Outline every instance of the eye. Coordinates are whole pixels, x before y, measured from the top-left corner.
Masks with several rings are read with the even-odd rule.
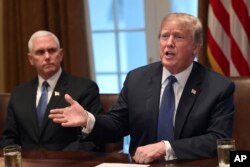
[[[35,50],[35,55],[42,56],[40,55],[44,55],[45,51],[45,50],[40,49],[36,51]]]
[[[164,34],[161,34],[160,38],[164,40],[168,39],[169,35],[166,33],[162,33]]]
[[[49,54],[53,54],[56,53],[58,49],[56,48],[50,48],[47,50]]]
[[[175,33],[174,38],[176,41],[180,41],[186,38],[185,37],[183,34],[176,34]]]

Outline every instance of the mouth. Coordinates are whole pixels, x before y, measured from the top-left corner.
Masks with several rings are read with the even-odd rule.
[[[170,51],[166,51],[165,53],[165,57],[166,56],[170,58],[174,57],[175,55],[175,53]]]
[[[44,64],[43,67],[48,68],[54,65],[50,63],[48,64]]]

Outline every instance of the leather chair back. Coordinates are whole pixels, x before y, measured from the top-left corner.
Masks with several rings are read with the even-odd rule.
[[[7,108],[10,96],[10,94],[8,93],[0,93],[0,134],[1,134],[4,128],[5,123],[6,119],[7,112]]]
[[[115,104],[118,98],[118,94],[100,94],[100,99],[104,112],[108,112],[111,107]]]
[[[233,138],[235,138],[236,142],[236,148],[239,150],[250,150],[250,77],[231,77],[232,81],[235,83],[236,87],[234,95],[235,112],[234,121],[233,134]]]
[[[118,98],[118,94],[100,94],[100,99],[104,112],[108,112],[111,107],[115,104]],[[105,152],[118,152],[122,151],[123,146],[123,142],[121,139],[121,141],[114,143],[106,143],[104,147]]]

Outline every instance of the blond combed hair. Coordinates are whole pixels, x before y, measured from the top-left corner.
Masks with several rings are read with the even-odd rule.
[[[161,23],[159,34],[159,38],[162,28],[164,27],[165,23],[170,22],[174,22],[179,25],[188,30],[192,32],[193,37],[193,41],[195,45],[196,44],[202,45],[203,41],[203,34],[201,21],[196,17],[192,15],[185,13],[171,13],[164,17]]]

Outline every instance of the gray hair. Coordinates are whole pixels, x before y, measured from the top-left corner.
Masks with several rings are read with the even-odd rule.
[[[55,35],[51,32],[43,30],[38,30],[40,31],[37,31],[33,34],[32,35],[29,40],[28,42],[28,46],[29,52],[32,50],[33,44],[33,40],[38,37],[49,36],[53,37],[56,43],[58,48],[60,48],[60,44],[59,39],[55,36],[57,35]]]

